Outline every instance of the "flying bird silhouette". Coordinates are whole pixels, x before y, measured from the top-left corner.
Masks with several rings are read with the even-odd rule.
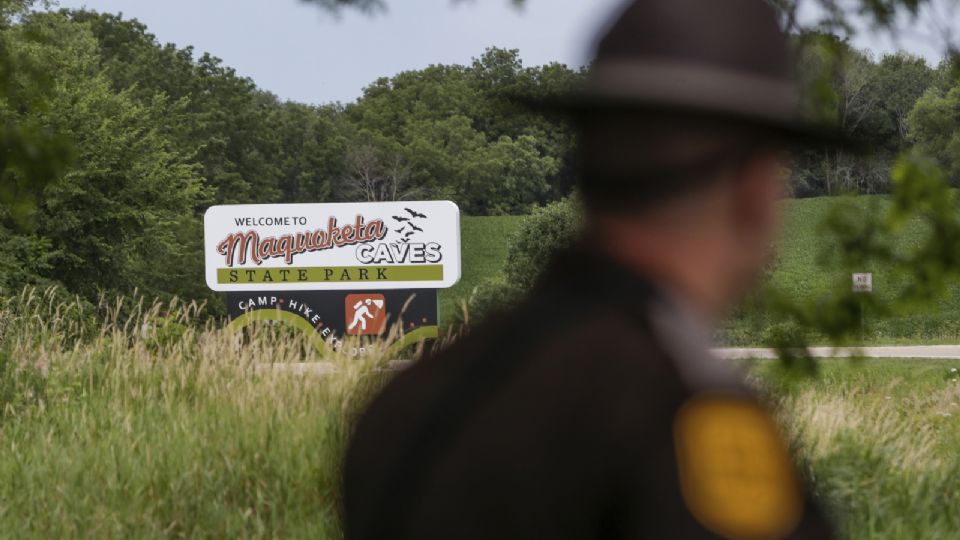
[[[403,228],[399,228],[401,229],[395,229],[394,232],[399,233],[403,233],[405,229]]]
[[[394,220],[398,221],[399,222],[405,222],[410,221],[410,218],[400,217],[396,216],[392,216]]]
[[[424,230],[411,223],[407,224],[416,231],[421,232]]]
[[[416,233],[412,231],[407,233],[406,233],[404,237],[407,238],[408,238]]]
[[[414,218],[427,218],[426,214],[419,213],[411,209],[407,208],[404,209]]]

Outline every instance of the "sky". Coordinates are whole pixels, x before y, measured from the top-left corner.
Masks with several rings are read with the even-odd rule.
[[[346,11],[337,16],[297,0],[59,0],[60,8],[83,8],[114,13],[141,20],[160,41],[213,54],[263,88],[285,99],[307,103],[350,102],[360,96],[362,89],[380,77],[437,64],[468,63],[490,46],[519,49],[525,65],[537,65],[557,61],[576,68],[586,63],[598,28],[606,24],[623,0],[528,0],[524,8],[516,9],[506,0],[388,0],[388,12],[372,15]],[[940,30],[959,20],[953,11],[940,5],[896,40],[861,32],[854,44],[880,53],[903,49],[923,55],[935,65],[944,49]],[[942,5],[952,0],[934,0]]]

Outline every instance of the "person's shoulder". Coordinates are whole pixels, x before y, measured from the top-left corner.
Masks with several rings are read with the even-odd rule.
[[[376,433],[380,439],[396,440],[403,438],[408,423],[415,422],[453,385],[462,378],[465,370],[476,369],[484,362],[490,351],[500,350],[504,345],[505,335],[515,317],[514,310],[495,315],[457,336],[449,337],[437,344],[432,352],[389,375],[390,379],[375,395],[359,420],[354,438],[354,446],[362,445],[365,432]]]
[[[491,352],[506,346],[506,330],[511,327],[517,315],[514,309],[490,317],[455,339],[449,339],[423,358],[415,361],[398,371],[383,375],[391,378],[374,395],[357,421],[351,437],[344,464],[344,495],[347,500],[347,521],[354,527],[364,527],[356,522],[354,514],[368,512],[380,485],[395,465],[396,456],[414,444],[423,436],[423,424],[436,413],[438,405],[448,400],[451,394],[457,393],[465,380],[469,382],[469,371],[482,374]]]
[[[402,431],[406,420],[414,421],[443,393],[459,385],[476,383],[478,378],[496,378],[507,381],[523,371],[534,370],[547,372],[542,376],[551,377],[564,373],[581,372],[592,377],[618,372],[624,376],[629,372],[635,373],[660,362],[662,352],[645,326],[620,311],[587,299],[574,298],[562,309],[551,307],[535,294],[517,306],[494,314],[425,357],[403,368],[374,398],[358,427],[358,431]]]
[[[617,309],[597,306],[540,339],[532,355],[560,361],[572,367],[577,366],[599,373],[613,371],[647,372],[661,368],[666,360],[663,348],[645,321]]]
[[[641,368],[651,360],[663,358],[664,352],[645,320],[616,307],[588,298],[571,297],[568,302],[552,304],[534,296],[515,308],[492,316],[480,324],[447,348],[411,367],[406,378],[413,379],[433,378],[440,372],[454,371],[449,366],[476,363],[494,364],[498,362],[527,364],[531,368],[560,368],[561,364],[584,365],[599,371],[615,366]],[[541,366],[534,360],[539,357],[546,357],[546,366]]]
[[[554,390],[554,394],[571,396],[563,402],[574,401],[586,411],[591,409],[594,417],[603,414],[616,415],[641,413],[645,414],[669,409],[683,391],[682,383],[675,368],[674,362],[646,321],[622,310],[598,307],[584,317],[540,342],[529,355],[530,379],[548,381]]]

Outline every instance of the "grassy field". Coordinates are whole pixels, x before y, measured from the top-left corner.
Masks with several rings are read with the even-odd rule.
[[[0,302],[0,538],[155,538],[186,537],[339,538],[337,482],[340,460],[355,414],[384,376],[376,369],[388,356],[375,353],[363,361],[333,354],[322,358],[299,336],[280,327],[263,327],[242,336],[190,324],[194,309],[188,306],[101,307],[96,321],[79,309],[34,292]],[[960,421],[960,362],[912,360],[822,361],[818,378],[787,382],[772,361],[748,367],[758,385],[767,390],[807,478],[851,539],[955,538],[960,526]],[[830,277],[814,266],[820,246],[813,225],[826,210],[827,200],[790,201],[788,231],[774,279],[805,294],[827,289]],[[464,280],[441,298],[447,314],[480,280],[499,271],[519,218],[464,218]],[[918,328],[932,328],[955,318],[957,307],[948,298],[940,309],[922,319],[895,322],[886,329],[903,333],[897,339],[918,340]],[[324,378],[274,369],[273,364],[321,360],[334,363],[341,371]],[[878,287],[887,278],[876,268]]]
[[[850,275],[848,270],[824,264],[823,256],[826,243],[820,225],[837,198],[814,198],[787,201],[783,237],[779,244],[777,262],[772,273],[772,282],[775,287],[797,298],[810,298],[829,293],[833,287],[849,287]],[[460,303],[482,279],[495,275],[502,269],[511,235],[518,229],[522,216],[463,217],[462,229],[463,277],[456,287],[440,292],[441,318],[447,322],[460,308]],[[960,343],[960,287],[954,285],[936,305],[907,313],[891,320],[876,320],[867,316],[865,336],[868,343]],[[733,321],[730,326],[733,331],[725,333],[732,344],[744,345],[760,344],[764,329],[746,321]],[[889,295],[893,286],[910,277],[893,275],[882,268],[864,268],[857,270],[873,272],[876,295]],[[923,232],[919,226],[906,227],[901,244],[907,246],[918,243]],[[881,197],[862,197],[861,204],[883,203]]]
[[[820,225],[836,200],[831,197],[787,201],[784,235],[778,247],[778,263],[772,275],[773,285],[796,298],[813,297],[828,293],[834,287],[850,287],[850,270],[823,264],[824,248],[828,246]],[[874,320],[868,317],[866,321],[866,340],[875,343],[921,342],[926,343],[960,343],[960,286],[953,284],[935,306],[922,306],[913,311],[888,320]],[[875,294],[881,297],[890,297],[892,290],[911,279],[910,275],[896,275],[882,267],[867,267],[855,271],[873,272]],[[917,224],[909,224],[904,230],[898,243],[906,249],[919,244],[926,232]],[[878,197],[860,197],[857,204],[866,205],[883,204],[885,199]]]
[[[759,382],[770,389],[783,424],[790,435],[806,478],[810,479],[817,494],[831,509],[846,539],[953,539],[960,527],[960,453],[960,361],[892,360],[861,361],[833,360],[822,362],[819,377],[785,385],[777,374],[777,363],[765,362],[752,368]]]
[[[76,310],[33,294],[0,308],[0,538],[241,538],[338,538],[337,497],[339,462],[356,406],[378,376],[370,375],[376,355],[363,362],[335,355],[324,359],[338,364],[342,371],[329,377],[301,376],[271,369],[273,363],[319,360],[301,336],[268,327],[245,337],[210,328],[198,330],[187,325],[191,310],[175,306],[158,306],[83,332]]]
[[[486,217],[464,216],[461,220],[462,277],[459,283],[450,289],[440,291],[440,311],[441,321],[451,321],[453,314],[463,309],[460,304],[463,299],[469,297],[475,287],[485,278],[498,274],[502,269],[507,256],[510,239],[519,227],[522,216],[498,216]]]
[[[172,537],[339,538],[337,483],[340,459],[356,412],[382,380],[381,355],[360,361],[334,355],[320,358],[299,335],[269,326],[244,336],[188,325],[192,309],[174,305],[125,310],[130,316],[108,315],[106,322],[92,327],[73,309],[32,293],[0,305],[0,538],[168,538]],[[960,455],[955,451],[960,443],[960,362],[879,360],[862,363],[824,360],[819,378],[786,383],[773,362],[758,363],[749,368],[758,385],[767,389],[808,479],[851,539],[953,538],[960,527]],[[341,371],[326,377],[299,375],[273,367],[277,364],[306,360],[334,362]]]

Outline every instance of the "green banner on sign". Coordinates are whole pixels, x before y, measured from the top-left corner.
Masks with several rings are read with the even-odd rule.
[[[278,284],[287,283],[364,282],[383,283],[405,281],[443,281],[443,265],[417,265],[415,266],[366,266],[259,268],[254,269],[240,268],[218,268],[217,279],[219,284]]]

